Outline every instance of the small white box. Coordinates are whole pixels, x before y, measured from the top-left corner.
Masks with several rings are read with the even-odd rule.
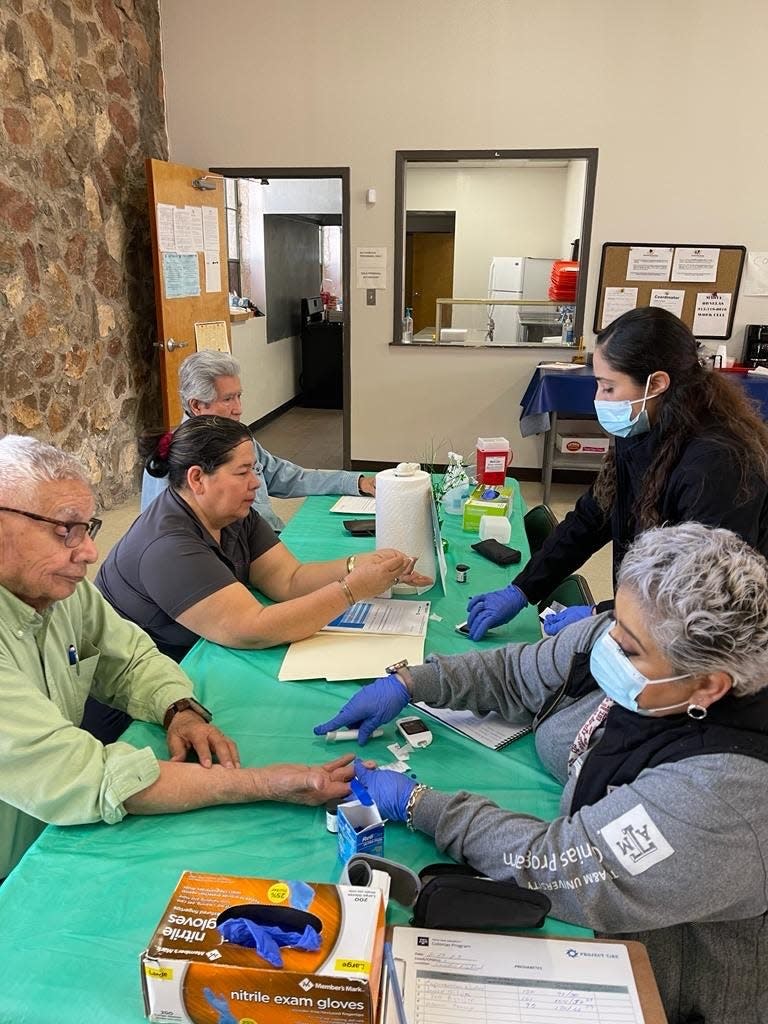
[[[468,330],[459,328],[441,328],[440,335],[440,342],[466,342],[468,335]]]
[[[610,444],[609,438],[599,434],[562,435],[558,433],[556,439],[558,451],[568,454],[586,454],[603,455],[608,451]]]

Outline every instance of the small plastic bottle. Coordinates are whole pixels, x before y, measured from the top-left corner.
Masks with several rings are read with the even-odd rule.
[[[573,317],[569,312],[563,319],[562,336],[562,341],[564,345],[572,346],[574,342],[574,336]]]
[[[413,323],[412,310],[410,307],[406,307],[402,323],[402,331],[401,342],[405,344],[409,344],[413,342]]]

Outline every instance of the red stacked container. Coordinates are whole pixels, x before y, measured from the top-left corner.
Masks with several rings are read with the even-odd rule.
[[[551,300],[566,303],[575,303],[578,281],[579,261],[555,260],[552,266],[548,296]]]

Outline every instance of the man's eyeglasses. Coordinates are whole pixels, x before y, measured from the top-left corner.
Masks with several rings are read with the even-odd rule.
[[[102,520],[92,517],[86,522],[79,521],[73,522],[62,521],[26,511],[0,506],[0,511],[15,513],[33,520],[52,524],[59,527],[63,527],[66,531],[62,539],[67,548],[74,548],[82,543],[86,535],[94,540],[102,525]]]

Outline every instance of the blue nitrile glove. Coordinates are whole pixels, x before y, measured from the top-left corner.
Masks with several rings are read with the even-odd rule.
[[[519,588],[512,583],[505,588],[472,597],[467,605],[469,635],[473,641],[481,640],[489,629],[510,622],[528,603],[527,598]]]
[[[578,605],[569,607],[558,613],[552,614],[546,617],[543,621],[542,627],[545,634],[552,636],[556,634],[561,630],[568,625],[591,615],[594,610],[594,606],[588,605],[582,606]]]
[[[356,778],[366,787],[374,801],[382,817],[394,821],[405,821],[407,803],[412,791],[417,784],[416,780],[400,773],[367,768],[360,759],[354,761]]]
[[[392,720],[410,702],[411,694],[401,681],[394,674],[376,680],[358,691],[342,708],[334,718],[314,728],[314,735],[323,735],[335,729],[359,727],[358,742],[364,746],[375,729]]]
[[[315,890],[308,884],[302,881],[295,880],[288,883],[289,891],[289,903],[291,907],[304,911],[306,911],[312,902],[315,896]]]
[[[284,963],[279,948],[287,946],[307,951],[315,951],[320,948],[321,941],[318,933],[311,925],[307,925],[303,932],[290,931],[277,925],[260,925],[247,918],[233,918],[218,924],[217,929],[225,940],[255,950],[258,955],[276,967],[282,967]]]

